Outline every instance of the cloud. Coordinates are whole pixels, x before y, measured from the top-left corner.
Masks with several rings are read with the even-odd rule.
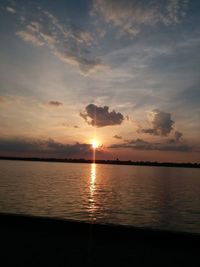
[[[73,33],[74,38],[79,42],[82,43],[92,44],[94,40],[94,39],[91,33],[87,31],[83,31],[78,27],[76,25],[72,25],[71,28],[71,30]]]
[[[119,144],[113,144],[108,148],[114,148],[112,149],[121,148],[126,148],[130,149],[151,151],[155,150],[160,151],[173,151],[186,152],[190,152],[195,150],[195,148],[186,144],[176,142],[172,143],[167,140],[166,142],[149,142],[142,139],[135,139],[131,140],[126,140],[126,142]]]
[[[161,111],[159,109],[155,109],[149,113],[150,117],[150,121],[152,125],[152,128],[147,128],[139,130],[139,132],[151,134],[151,135],[166,136],[173,130],[173,126],[174,122],[171,118],[171,115],[172,114]]]
[[[0,139],[0,151],[3,152],[8,152],[12,151],[15,152],[19,152],[38,151],[38,149],[42,147],[43,143],[41,141],[37,140],[31,140],[19,138],[15,138],[11,139]]]
[[[67,128],[73,128],[77,129],[81,127],[77,125],[73,125],[68,123],[62,123],[61,126]]]
[[[32,33],[31,32],[30,30],[25,31],[27,30],[23,31],[21,31],[17,32],[17,36],[18,36],[26,42],[29,42],[37,46],[43,46],[44,44],[43,40],[40,38],[39,38]]]
[[[109,111],[109,106],[99,107],[93,104],[88,104],[90,105],[86,106],[85,111],[84,113],[80,113],[80,116],[90,125],[98,127],[102,127],[114,125],[119,125],[123,122],[125,118],[124,117],[121,113],[118,113],[114,110],[110,112]]]
[[[75,155],[82,155],[88,153],[91,149],[91,144],[79,143],[78,142],[74,144],[65,144],[57,142],[52,139],[50,139],[44,143],[47,149],[52,150],[56,152],[60,152],[64,153],[68,156]]]
[[[100,16],[106,23],[110,23],[116,27],[129,34],[133,36],[139,33],[143,25],[147,26],[151,26],[160,23],[166,25],[176,24],[181,22],[186,13],[188,2],[187,0],[173,0],[159,1],[155,0],[149,1],[139,0],[93,0],[93,8],[91,14],[95,14]]]
[[[122,136],[114,135],[113,138],[118,139],[122,139]]]
[[[52,53],[64,62],[69,64],[78,66],[82,74],[86,75],[99,69],[104,67],[100,59],[94,56],[91,51],[91,46],[94,42],[94,39],[90,32],[84,30],[79,27],[72,26],[68,23],[69,24],[63,24],[59,19],[49,12],[40,8],[35,7],[34,11],[25,13],[21,11],[24,17],[24,20],[20,22],[23,24],[23,28],[15,34],[24,41],[32,44],[39,47],[44,46],[48,47]]]
[[[37,155],[44,155],[42,154],[51,155],[49,156],[54,155],[65,157],[69,157],[73,156],[74,157],[87,156],[91,154],[91,144],[81,143],[69,144],[65,144],[58,142],[54,141],[53,139],[43,140],[39,140],[23,138],[12,138],[8,139],[0,139],[0,147],[1,155],[3,152],[22,153],[29,153],[29,155],[34,155],[34,153],[37,153]]]
[[[183,135],[181,132],[177,131],[175,131],[174,135],[176,142],[179,142]]]
[[[100,59],[88,59],[84,57],[80,54],[71,50],[70,52],[67,47],[65,49],[61,51],[57,50],[55,51],[55,55],[61,60],[72,65],[78,65],[80,69],[82,74],[86,75],[90,73],[94,72],[98,69],[100,69],[104,67],[105,66],[101,63]]]
[[[15,13],[16,13],[15,9],[13,7],[7,6],[6,9],[7,11],[14,14]]]
[[[167,142],[172,143],[179,143],[181,141],[183,134],[181,132],[177,131],[175,131],[174,134],[174,138],[168,140],[170,141]]]
[[[64,105],[62,104],[64,103],[57,101],[50,101],[46,104],[53,106],[57,106],[56,107]]]

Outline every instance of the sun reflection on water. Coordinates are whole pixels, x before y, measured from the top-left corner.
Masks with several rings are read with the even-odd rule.
[[[96,188],[96,164],[94,163],[91,164],[90,181],[90,193],[89,208],[91,216],[91,217],[94,221],[96,219],[94,215],[96,209],[95,205],[95,201],[94,196]]]
[[[93,163],[91,165],[91,169],[90,184],[90,192],[91,198],[94,194],[95,189],[96,175],[96,165],[97,164]]]

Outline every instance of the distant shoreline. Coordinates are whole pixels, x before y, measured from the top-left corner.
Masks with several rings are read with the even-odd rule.
[[[117,160],[96,160],[95,163],[98,164],[107,164],[118,165],[145,166],[164,167],[172,167],[191,168],[200,168],[200,163],[182,163],[162,162],[155,162],[137,161],[133,161],[129,160],[125,161]],[[67,159],[47,158],[38,158],[32,157],[28,158],[22,157],[0,157],[0,160],[9,160],[26,161],[45,162],[51,162],[70,163],[88,163],[90,164],[94,162],[92,160],[82,159]]]

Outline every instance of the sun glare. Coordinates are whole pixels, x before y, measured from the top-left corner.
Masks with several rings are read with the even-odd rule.
[[[98,148],[99,144],[98,144],[97,140],[92,140],[92,148],[94,149]]]

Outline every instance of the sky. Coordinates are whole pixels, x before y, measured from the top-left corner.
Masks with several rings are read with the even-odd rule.
[[[76,0],[61,1],[45,0],[0,0],[0,156],[6,156],[74,158],[92,158],[91,141],[96,140],[99,146],[96,150],[97,159],[114,159],[139,161],[200,162],[200,104],[200,0]]]

